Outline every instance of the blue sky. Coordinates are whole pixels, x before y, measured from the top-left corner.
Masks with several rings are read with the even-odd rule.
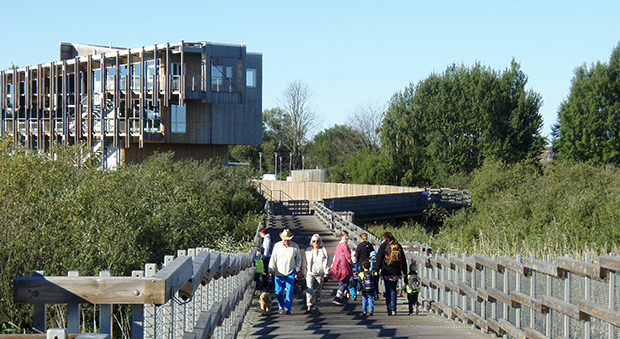
[[[574,69],[584,63],[588,65],[598,61],[607,62],[612,50],[620,41],[620,1],[390,1],[158,1],[15,1],[1,0],[2,19],[0,69],[7,69],[12,65],[25,66],[57,60],[61,41],[137,48],[166,42],[203,41],[246,44],[248,51],[263,53],[263,109],[275,107],[287,84],[296,80],[306,83],[314,94],[311,103],[322,121],[320,129],[343,123],[358,106],[370,103],[386,103],[393,94],[424,79],[432,72],[443,72],[452,62],[469,66],[477,62],[497,70],[505,70],[513,57],[529,77],[528,88],[541,94],[545,103],[541,110],[544,120],[543,135],[548,135],[557,117],[557,107],[568,94]]]

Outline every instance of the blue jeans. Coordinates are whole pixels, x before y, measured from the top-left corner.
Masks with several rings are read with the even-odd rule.
[[[287,276],[275,276],[275,293],[277,298],[278,306],[290,311],[292,309],[293,295],[293,289],[295,280],[295,276],[296,272],[295,271]],[[286,290],[286,296],[285,293],[285,288]]]
[[[397,299],[397,287],[398,281],[390,281],[385,278],[384,277],[385,294],[387,311],[396,311]]]
[[[362,306],[363,312],[368,312],[366,311],[373,312],[374,312],[374,297],[371,295],[367,295],[366,293],[362,293]]]

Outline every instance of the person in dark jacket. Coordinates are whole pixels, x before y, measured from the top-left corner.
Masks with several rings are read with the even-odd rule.
[[[387,315],[390,316],[396,315],[397,295],[397,289],[398,281],[402,276],[407,277],[408,269],[405,255],[402,247],[395,239],[391,232],[385,232],[382,236],[383,243],[381,244],[377,253],[377,263],[376,268],[381,274],[384,280],[386,305],[387,309]]]
[[[375,250],[373,246],[369,241],[368,243],[368,236],[365,232],[364,233],[360,235],[360,237],[362,241],[357,246],[355,252],[355,256],[357,261],[360,265],[365,261],[370,261],[370,253]]]

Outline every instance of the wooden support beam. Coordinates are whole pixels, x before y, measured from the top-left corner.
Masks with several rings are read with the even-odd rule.
[[[578,306],[571,304],[551,296],[545,295],[541,297],[541,302],[544,306],[554,310],[555,311],[566,315],[574,319],[580,320],[584,320],[584,314],[579,312]]]
[[[523,258],[523,264],[530,269],[539,272],[547,274],[554,277],[562,277],[563,273],[562,269],[557,266],[557,265],[533,258]]]
[[[599,305],[591,301],[583,300],[579,300],[578,305],[579,311],[601,320],[602,320],[615,326],[620,327],[620,311],[611,310],[605,307]]]
[[[45,304],[80,303],[107,304],[162,304],[166,302],[164,291],[166,286],[166,281],[162,279],[150,278],[110,277],[57,277],[34,276],[30,277],[18,277],[14,279],[14,302],[38,305]]]
[[[558,257],[556,260],[557,266],[562,269],[579,274],[586,276],[597,277],[604,279],[607,274],[607,270],[598,265],[593,263],[589,263],[581,261],[566,257]]]
[[[498,256],[497,261],[498,264],[522,275],[528,276],[529,274],[529,268],[526,267],[521,263],[507,257],[503,256]]]
[[[617,272],[620,272],[620,257],[614,256],[610,256],[606,255],[604,256],[600,256],[599,259],[599,265],[603,268]]]
[[[497,320],[502,329],[508,334],[518,339],[526,339],[525,333],[507,320],[502,318],[502,319]]]
[[[547,306],[543,305],[540,299],[533,298],[523,293],[515,291],[511,291],[510,296],[514,302],[518,303],[527,307],[535,310],[541,313],[548,313],[549,310]]]
[[[531,328],[527,327],[524,330],[524,331],[526,338],[531,339],[548,339],[550,338],[537,331]]]
[[[473,257],[477,265],[485,266],[486,267],[495,271],[501,272],[500,271],[500,267],[497,262],[497,261],[490,259],[482,255],[474,255]]]

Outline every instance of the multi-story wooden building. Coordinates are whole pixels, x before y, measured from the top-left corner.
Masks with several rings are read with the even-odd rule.
[[[244,45],[228,45],[203,42],[191,43],[183,42],[176,44],[167,44],[136,48],[121,48],[65,43],[60,43],[60,61],[0,71],[0,135],[9,135],[28,148],[52,152],[57,143],[70,144],[84,142],[93,147],[107,169],[123,163],[138,163],[154,153],[174,151],[175,157],[200,159],[227,158],[228,145],[239,144],[249,145],[261,143],[262,129],[262,54],[247,53]]]

